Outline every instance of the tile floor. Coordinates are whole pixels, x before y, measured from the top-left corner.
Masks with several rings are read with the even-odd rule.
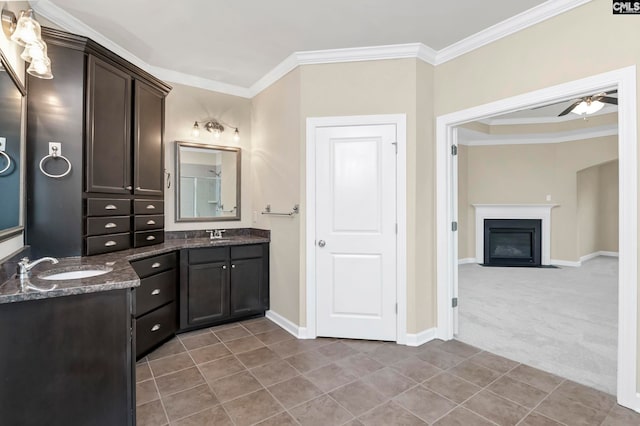
[[[180,335],[150,354],[137,364],[137,418],[139,426],[274,425],[462,425],[520,425],[524,426],[569,425],[640,425],[640,415],[616,405],[612,396],[458,342],[433,341],[417,348],[396,345],[391,343],[337,339],[297,340],[269,320],[263,318]]]

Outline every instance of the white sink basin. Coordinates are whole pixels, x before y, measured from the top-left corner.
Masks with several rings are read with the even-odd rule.
[[[107,273],[111,271],[111,268],[105,269],[100,269],[92,268],[90,269],[74,270],[70,271],[60,272],[49,274],[45,273],[37,277],[44,280],[67,280],[87,278],[102,275]]]

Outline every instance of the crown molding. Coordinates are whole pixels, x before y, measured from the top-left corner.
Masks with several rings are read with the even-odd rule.
[[[611,114],[617,114],[617,110],[613,111],[609,109],[604,109],[595,113],[587,115],[568,114],[561,117],[531,117],[509,118],[491,118],[480,120],[478,122],[491,126],[514,125],[543,124],[553,124],[587,119],[589,118]]]
[[[250,87],[249,92],[253,97],[299,66],[304,65],[384,60],[394,59],[417,58],[434,65],[437,52],[422,43],[402,44],[361,47],[295,52],[288,57]]]
[[[246,98],[250,98],[261,92],[291,71],[301,65],[347,62],[411,58],[416,58],[434,66],[444,63],[471,51],[591,1],[592,0],[550,0],[449,46],[437,51],[421,43],[417,43],[297,52],[293,53],[248,88],[230,84],[152,65],[130,52],[54,4],[49,0],[32,1],[32,7],[36,12],[65,30],[88,37],[132,63],[164,80],[176,83]]]
[[[596,128],[585,131],[576,132],[550,133],[543,136],[538,136],[534,137],[530,134],[517,136],[512,134],[502,138],[472,139],[465,139],[464,135],[459,135],[458,145],[469,146],[483,146],[506,145],[554,144],[618,135],[618,129],[617,125],[613,127],[604,126],[600,128]]]
[[[440,50],[437,53],[435,65],[439,65],[493,42],[551,18],[577,7],[593,0],[549,0],[541,4],[503,21]]]

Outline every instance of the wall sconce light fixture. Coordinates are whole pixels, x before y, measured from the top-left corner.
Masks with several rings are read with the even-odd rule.
[[[201,122],[195,121],[192,130],[192,136],[195,138],[199,137],[200,133],[200,128],[199,124],[204,124],[204,129],[209,132],[213,134],[216,139],[219,139],[221,135],[224,131],[224,127],[221,123],[216,120],[210,120],[206,121]],[[240,137],[238,128],[235,128],[233,135],[233,140],[237,142],[240,140]]]
[[[1,13],[2,28],[6,36],[19,45],[26,47],[20,57],[30,64],[26,72],[36,77],[44,79],[52,79],[53,75],[51,71],[51,62],[47,53],[47,46],[41,37],[41,27],[34,17],[34,13],[32,9],[20,12],[20,18],[16,19],[15,13],[3,9]]]

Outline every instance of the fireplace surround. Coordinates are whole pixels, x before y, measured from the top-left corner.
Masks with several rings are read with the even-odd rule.
[[[485,219],[537,219],[541,220],[541,265],[551,265],[550,253],[551,249],[551,211],[558,204],[473,204],[475,211],[475,261],[480,264],[484,263],[484,223]]]

